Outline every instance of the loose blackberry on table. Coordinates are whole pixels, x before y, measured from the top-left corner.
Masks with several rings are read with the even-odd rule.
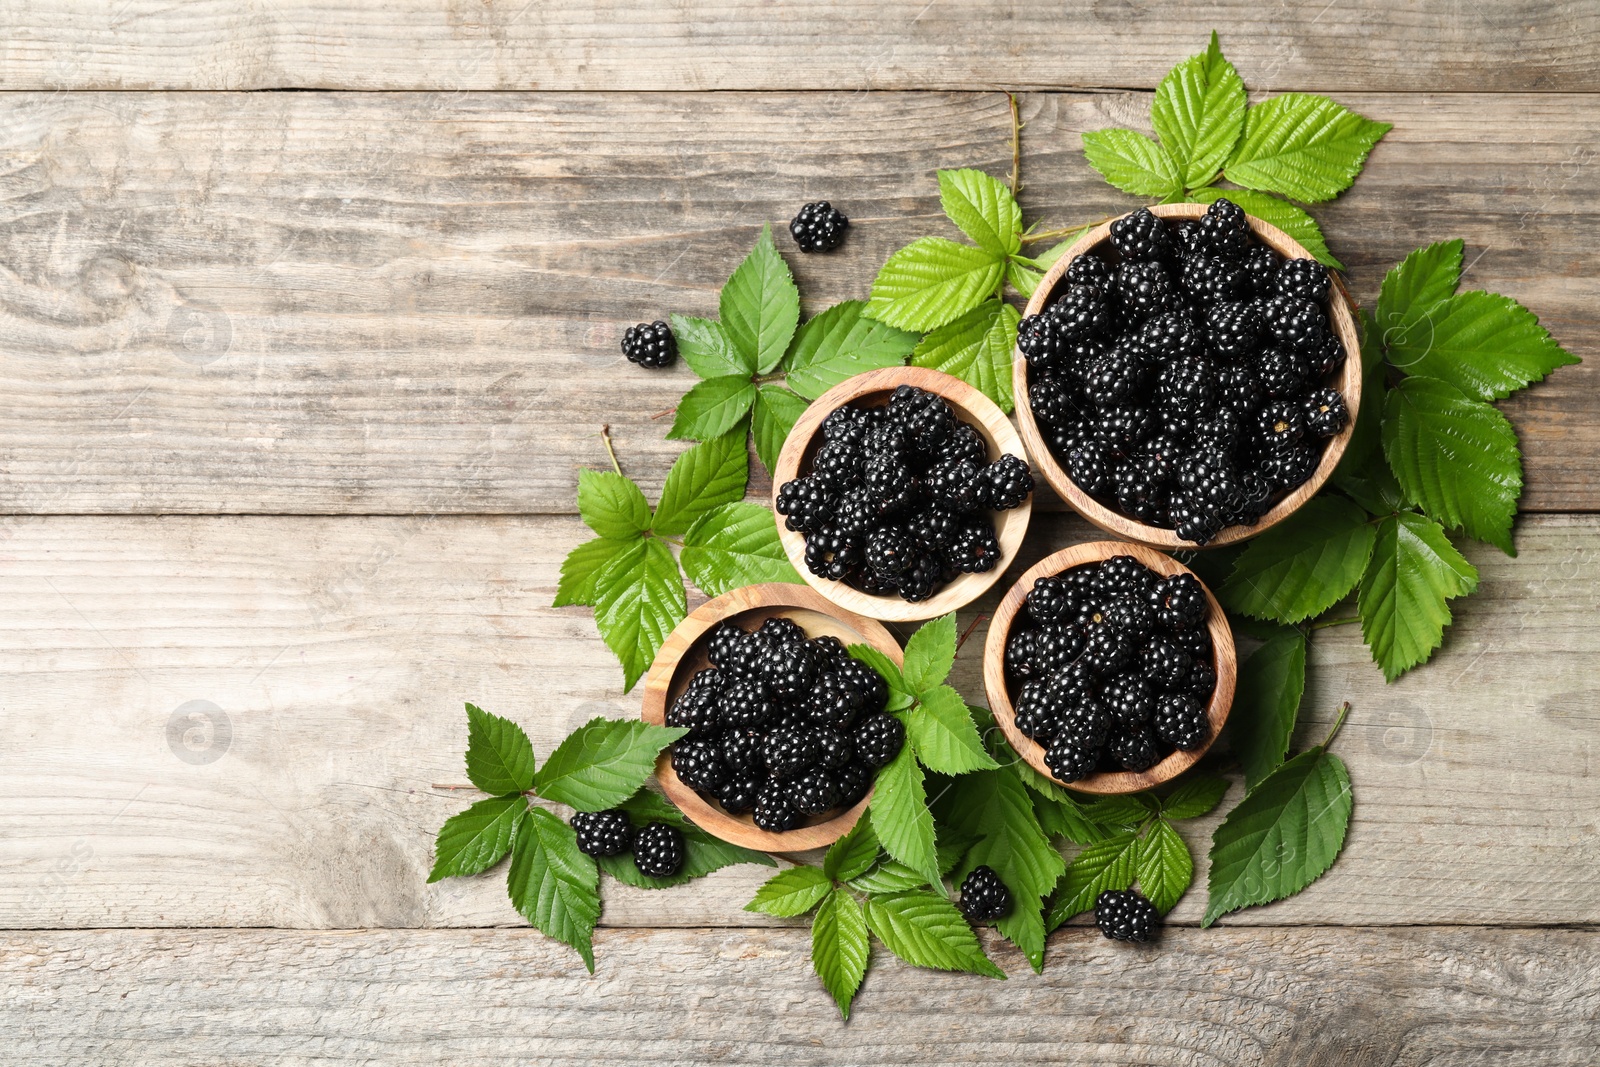
[[[626,329],[622,343],[622,349],[628,361],[648,368],[657,369],[667,367],[675,361],[677,353],[676,340],[667,322],[658,320],[651,323],[641,323]]]
[[[802,252],[811,253],[833,251],[842,242],[849,225],[849,219],[826,201],[806,203],[790,223],[790,232]]]
[[[844,405],[828,415],[822,425],[822,441],[806,474],[780,485],[775,506],[788,528],[805,536],[805,565],[815,575],[844,582],[871,595],[895,595],[910,602],[925,601],[960,574],[989,572],[999,564],[1001,555],[993,514],[1022,506],[1033,492],[1034,479],[1024,458],[1005,454],[990,463],[986,441],[975,428],[961,420],[942,396],[902,384],[881,409]]]
[[[1095,909],[1096,924],[1105,938],[1133,942],[1147,942],[1161,926],[1161,915],[1151,902],[1138,892],[1131,890],[1104,890],[1097,899]]]
[[[961,885],[958,907],[964,917],[970,922],[986,922],[1002,918],[1011,911],[1012,899],[1009,891],[997,873],[988,865],[978,865],[966,876]]]
[[[674,876],[682,869],[686,856],[685,840],[682,831],[667,823],[656,821],[639,830],[635,837],[633,848],[635,865],[641,873],[651,877],[666,878]]]
[[[1051,303],[1019,325],[1018,346],[1028,364],[1028,404],[1056,458],[1074,484],[1112,510],[1202,545],[1232,525],[1255,525],[1274,504],[1316,472],[1326,441],[1342,432],[1350,419],[1335,382],[1347,355],[1330,325],[1330,277],[1315,259],[1284,260],[1252,235],[1243,210],[1221,198],[1200,219],[1174,226],[1145,208],[1111,224],[1112,263],[1092,249],[1071,261]],[[797,523],[807,521],[803,504],[795,509]]]

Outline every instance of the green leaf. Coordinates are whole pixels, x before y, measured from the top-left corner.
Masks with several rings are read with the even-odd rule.
[[[830,846],[825,856],[823,871],[828,878],[846,882],[864,873],[877,861],[880,851],[880,846],[869,819],[859,820],[851,831]]]
[[[746,377],[726,375],[697,382],[679,401],[673,425],[666,435],[670,439],[691,439],[705,441],[728,434],[739,426],[755,401],[757,395],[756,386]]]
[[[651,527],[650,509],[637,485],[622,475],[614,472],[581,469],[579,473],[578,506],[583,521],[599,536],[616,540],[624,540],[636,537]]]
[[[867,313],[887,325],[918,332],[938,328],[960,317],[995,293],[1004,275],[1006,259],[997,253],[937,237],[924,237],[890,255],[873,282]]]
[[[1244,770],[1247,790],[1252,790],[1282,764],[1287,754],[1305,685],[1307,644],[1305,634],[1297,629],[1285,629],[1261,645],[1240,667],[1237,696],[1230,716],[1229,731],[1233,750]]]
[[[904,664],[901,673],[909,690],[916,694],[922,694],[939,686],[944,682],[953,667],[957,642],[956,615],[952,612],[923,624],[907,641],[904,653]]]
[[[1044,277],[1044,272],[1038,269],[1032,260],[1019,255],[1014,255],[1008,258],[1006,273],[1008,282],[1025,298],[1031,298]]]
[[[469,733],[465,759],[468,778],[477,789],[495,796],[524,792],[532,788],[535,780],[535,757],[530,740],[520,726],[509,720],[484,711],[471,703],[466,703]]]
[[[759,387],[753,413],[752,428],[758,457],[770,476],[775,471],[783,445],[797,420],[807,407],[807,401],[786,388],[771,384]]]
[[[1311,94],[1287,93],[1267,99],[1247,110],[1243,137],[1226,165],[1225,175],[1233,183],[1252,189],[1278,193],[1309,204],[1334,198],[1354,181],[1374,144],[1391,128],[1390,124],[1371,121],[1327,98]]]
[[[1210,203],[1222,198],[1229,199],[1247,213],[1282,230],[1326,266],[1343,270],[1343,264],[1328,250],[1325,239],[1316,220],[1298,207],[1275,196],[1247,189],[1219,189],[1214,186],[1191,191],[1190,198],[1197,202]]]
[[[592,932],[599,915],[598,870],[593,860],[578,850],[574,830],[554,814],[542,808],[531,808],[518,824],[507,881],[508,894],[516,909],[543,933],[577,949],[592,975],[594,968]]]
[[[984,954],[975,934],[955,906],[944,895],[926,891],[912,890],[894,894],[869,897],[865,905],[867,925],[888,949],[903,960],[916,966],[952,971],[963,971],[1002,979],[1006,976]]]
[[[667,477],[652,525],[655,534],[671,537],[681,536],[705,514],[724,504],[742,499],[749,474],[744,436],[731,434],[708,440],[689,449],[675,461]]]
[[[1372,559],[1362,582],[1358,601],[1363,636],[1386,677],[1391,682],[1413,666],[1428,659],[1441,642],[1452,617],[1447,600],[1472,593],[1477,588],[1478,572],[1453,546],[1438,523],[1411,512],[1402,512],[1381,522]]]
[[[781,360],[797,327],[800,309],[800,297],[788,267],[774,245],[769,225],[764,227],[753,250],[735,270],[722,289],[719,302],[721,324],[740,356],[744,366],[763,374],[771,372]]]
[[[783,917],[794,917],[807,913],[825,898],[832,889],[832,880],[816,867],[799,866],[777,873],[760,887],[750,902],[745,905],[743,910]]]
[[[1035,816],[1047,837],[1061,837],[1070,842],[1081,845],[1104,839],[1107,835],[1106,830],[1089,818],[1083,806],[1069,794],[1016,758],[1016,761],[1004,763],[1036,793]]]
[[[1006,184],[979,170],[962,169],[958,170],[940,170],[937,175],[941,193],[941,204],[946,215],[980,247],[1001,255],[1016,253],[1020,249],[1021,210]]]
[[[1224,914],[1246,906],[1266,903],[1296,894],[1327,870],[1342,847],[1352,806],[1350,779],[1342,761],[1319,745],[1284,764],[1234,808],[1213,835],[1208,906],[1202,924],[1208,927]]]
[[[895,711],[910,707],[914,700],[899,667],[883,653],[871,645],[856,643],[846,647],[851,655],[874,669],[884,680],[889,690],[888,710]]]
[[[902,365],[916,344],[918,335],[894,328],[867,316],[866,301],[850,300],[834,305],[807,321],[800,329],[791,347],[786,364],[786,384],[802,397],[813,400],[838,383],[865,371]]]
[[[587,812],[599,812],[616,806],[636,793],[653,772],[658,755],[666,746],[686,734],[685,729],[660,727],[637,720],[616,720],[597,717],[569,734],[545,762],[535,778],[534,788],[541,797]]]
[[[1228,158],[1243,129],[1247,101],[1244,84],[1234,67],[1222,54],[1215,31],[1207,50],[1173,67],[1159,85],[1150,111],[1154,128],[1173,159],[1185,187],[1193,189],[1208,185],[1216,176]]]
[[[1470,536],[1493,544],[1514,556],[1510,531],[1522,485],[1522,463],[1514,429],[1501,413],[1487,403],[1470,399],[1453,386],[1438,380],[1415,376],[1404,378],[1387,396],[1382,442],[1387,460],[1408,499],[1447,528],[1460,527]]]
[[[1219,804],[1229,788],[1228,780],[1218,775],[1202,774],[1186,778],[1163,802],[1161,815],[1168,820],[1185,820],[1200,817],[1210,812]]]
[[[742,586],[770,582],[798,583],[803,581],[787,559],[778,536],[772,510],[749,501],[724,505],[702,517],[686,536],[681,556],[682,565],[695,585],[713,597]]]
[[[1136,864],[1137,881],[1146,897],[1163,915],[1174,907],[1192,882],[1194,873],[1193,861],[1185,841],[1167,821],[1157,819],[1140,844]]]
[[[988,300],[951,322],[927,334],[917,345],[911,360],[913,365],[938,370],[962,379],[996,402],[1007,414],[1014,408],[1011,387],[1013,357],[1020,314],[1011,304],[995,299]]]
[[[1177,165],[1165,148],[1149,138],[1131,130],[1114,128],[1082,133],[1083,148],[1089,164],[1113,185],[1126,192],[1140,196],[1166,198],[1183,192],[1183,183]]]
[[[1402,263],[1391,269],[1384,277],[1377,306],[1376,325],[1382,332],[1381,342],[1385,347],[1406,341],[1413,329],[1427,322],[1433,310],[1456,292],[1462,267],[1464,243],[1460,238],[1431,245],[1411,252]],[[1418,332],[1424,339],[1428,332],[1425,326]]]
[[[935,885],[939,883],[938,857],[935,842],[935,831],[924,788],[924,776],[910,745],[904,745],[897,756],[877,773],[873,796],[868,809],[872,827],[881,844],[890,856],[921,872],[927,883]]]
[[[478,801],[464,811],[449,818],[440,829],[435,846],[435,862],[427,881],[433,883],[446,877],[476,875],[492,867],[508,854],[519,823],[528,809],[527,799],[518,793]]]
[[[1071,232],[1062,240],[1031,260],[1032,265],[1043,271],[1048,271],[1065,253],[1094,226],[1086,225]]]
[[[631,562],[621,565],[625,568],[635,566],[645,553],[645,542],[637,537],[625,540],[597,537],[579,545],[570,552],[562,564],[554,607],[577,605],[592,606],[598,597],[598,581],[601,574],[621,557],[628,557]]]
[[[754,373],[754,367],[747,364],[721,324],[715,321],[672,313],[669,317],[679,353],[697,376],[703,379],[731,376],[747,378]]]
[[[1232,611],[1290,624],[1321,614],[1355,588],[1371,554],[1375,530],[1363,508],[1339,497],[1321,496],[1311,499],[1283,522],[1252,539],[1219,592],[1222,603]]]
[[[865,892],[878,893],[892,893],[928,885],[927,876],[894,859],[883,859],[865,872],[848,881],[852,887]]]
[[[630,690],[651,664],[663,640],[687,613],[685,595],[678,566],[664,542],[650,539],[642,556],[619,557],[597,578],[598,595],[594,611],[598,631],[624,668],[625,690]]]
[[[1385,389],[1385,365],[1375,323],[1370,314],[1363,310],[1359,316],[1362,335],[1363,382],[1362,403],[1346,450],[1331,478],[1333,484],[1375,515],[1387,514],[1404,506],[1403,493],[1382,455],[1380,429],[1383,416],[1381,400]]]
[[[1053,931],[1075,915],[1093,908],[1100,893],[1109,890],[1125,890],[1133,884],[1136,872],[1135,866],[1141,845],[1137,834],[1129,829],[1085,846],[1067,867],[1064,879],[1058,887],[1049,907],[1046,923],[1047,929]]]
[[[1098,796],[1084,806],[1087,817],[1103,826],[1134,829],[1142,825],[1149,815],[1159,810],[1159,803],[1146,793]]]
[[[959,775],[998,766],[985,749],[963,698],[951,687],[942,685],[923,694],[917,707],[906,714],[905,718],[909,740],[919,759],[929,770],[942,774]]]
[[[1581,362],[1559,346],[1533,313],[1511,298],[1480,291],[1455,294],[1432,307],[1424,321],[1414,324],[1389,345],[1389,361],[1404,372],[1443,380],[1468,395],[1484,401],[1502,398],[1544,377],[1557,368]]]
[[[866,972],[870,954],[868,927],[860,906],[850,894],[836,889],[825,898],[812,924],[812,964],[815,972],[839,1008],[843,1017],[848,1020],[852,1001]]]

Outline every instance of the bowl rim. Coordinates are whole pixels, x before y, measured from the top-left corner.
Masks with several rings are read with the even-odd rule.
[[[1338,386],[1349,413],[1344,431],[1329,440],[1313,476],[1272,506],[1253,526],[1229,525],[1204,545],[1180,539],[1174,530],[1149,525],[1110,509],[1080,489],[1054,457],[1033,414],[1028,395],[1028,364],[1019,347],[1013,350],[1013,392],[1019,428],[1034,466],[1057,494],[1087,520],[1104,531],[1147,545],[1167,550],[1217,548],[1252,538],[1286,519],[1322,488],[1338,465],[1350,441],[1359,411],[1363,381],[1360,337],[1348,295],[1335,280],[1328,299],[1331,324],[1347,352]],[[1108,241],[1111,225],[1133,211],[1095,227],[1070,246],[1044,275],[1025,309],[1024,316],[1039,314],[1073,259]],[[1286,232],[1248,213],[1247,219],[1255,235],[1285,258],[1315,258]],[[1201,217],[1210,205],[1190,202],[1151,206],[1148,210],[1165,219],[1193,219]]]
[[[1226,617],[1210,589],[1182,563],[1147,546],[1120,541],[1093,541],[1076,544],[1051,554],[1024,573],[1006,593],[991,620],[985,644],[984,681],[991,711],[1013,749],[1036,771],[1065,788],[1089,794],[1106,795],[1133,793],[1168,782],[1194,766],[1214,744],[1229,717],[1237,683],[1237,652]],[[1120,771],[1099,773],[1072,783],[1058,781],[1044,762],[1044,747],[1019,731],[1004,669],[1004,649],[1027,595],[1039,578],[1056,575],[1079,565],[1122,555],[1130,555],[1146,566],[1165,575],[1190,574],[1199,582],[1208,602],[1207,626],[1213,641],[1213,664],[1218,679],[1206,713],[1211,729],[1205,745],[1192,752],[1176,750],[1144,772]]]
[[[689,653],[722,620],[757,610],[776,609],[771,614],[781,614],[784,608],[809,610],[827,616],[855,632],[901,667],[904,653],[894,635],[878,621],[846,611],[807,586],[791,583],[765,583],[736,589],[706,601],[681,620],[661,646],[646,677],[640,719],[654,725],[663,725],[674,683]],[[706,832],[729,843],[764,852],[793,853],[829,845],[852,830],[871,801],[872,789],[857,804],[824,820],[783,832],[769,832],[755,826],[748,816],[734,816],[707,801],[681,781],[671,766],[670,747],[658,756],[655,773],[664,793],[690,821]]]
[[[772,503],[783,485],[799,476],[800,468],[825,418],[838,407],[869,395],[888,392],[905,383],[940,395],[1001,454],[1014,454],[1028,463],[1028,452],[1020,435],[996,403],[976,388],[950,374],[923,367],[897,366],[864,372],[837,384],[810,403],[789,432],[772,475]],[[789,529],[779,515],[776,521],[780,541],[793,567],[807,584],[843,610],[874,619],[895,622],[921,622],[967,606],[991,589],[1016,559],[1030,522],[1035,493],[1016,509],[993,513],[1002,556],[994,568],[981,574],[963,574],[945,585],[930,600],[914,603],[892,596],[866,594],[842,582],[816,576],[804,565],[805,536]]]

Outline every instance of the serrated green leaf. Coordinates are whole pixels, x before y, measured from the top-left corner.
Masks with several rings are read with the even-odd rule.
[[[823,872],[828,878],[846,882],[860,875],[874,865],[880,855],[880,846],[869,819],[862,819],[845,835],[829,847],[824,859]]]
[[[1063,880],[1058,886],[1049,906],[1046,921],[1047,930],[1053,931],[1076,915],[1093,908],[1100,893],[1109,890],[1125,890],[1133,884],[1140,845],[1139,837],[1132,831],[1124,831],[1085,846],[1068,865]]]
[[[578,506],[583,521],[599,536],[616,540],[625,540],[636,537],[651,526],[651,511],[637,485],[617,472],[581,469],[579,473]]]
[[[946,679],[953,667],[957,642],[956,614],[952,612],[926,622],[915,631],[906,643],[901,673],[910,692],[920,694],[940,686]]]
[[[1559,346],[1533,313],[1511,298],[1480,291],[1468,291],[1450,297],[1431,307],[1424,320],[1403,331],[1388,347],[1389,362],[1402,371],[1447,382],[1469,396],[1482,400],[1500,399],[1541,379],[1557,368],[1581,362]]]
[[[984,954],[975,934],[955,906],[943,895],[927,891],[912,890],[899,893],[868,897],[865,907],[868,926],[890,951],[911,965],[951,971],[963,971],[1002,979],[1006,976]]]
[[[660,751],[687,732],[682,728],[659,727],[637,720],[615,720],[597,717],[568,735],[546,761],[535,777],[534,788],[541,797],[587,812],[599,812],[616,806],[638,792],[653,771]]]
[[[896,860],[883,859],[861,874],[849,880],[849,885],[863,892],[880,893],[893,893],[927,885],[927,876]]]
[[[598,580],[605,570],[623,556],[631,557],[632,562],[622,565],[627,568],[636,565],[646,552],[644,539],[616,540],[596,537],[575,547],[563,561],[556,595],[552,606],[557,607],[579,605],[592,607],[598,596]]]
[[[471,703],[466,703],[469,734],[465,758],[467,775],[473,785],[484,792],[495,796],[524,792],[532,788],[536,777],[535,758],[530,740],[520,726],[509,720],[484,711]]]
[[[979,170],[962,169],[958,170],[940,170],[937,175],[941,193],[941,205],[946,215],[980,247],[1002,255],[1010,255],[1020,249],[1021,210],[1006,184]]]
[[[1096,797],[1084,806],[1086,816],[1102,826],[1132,829],[1139,827],[1149,815],[1159,809],[1159,804],[1144,793],[1136,794],[1109,795]]]
[[[1460,238],[1431,245],[1411,252],[1402,262],[1387,273],[1383,281],[1377,306],[1376,325],[1381,332],[1381,342],[1385,347],[1405,341],[1414,328],[1426,322],[1433,309],[1455,293],[1462,268],[1464,243]],[[1425,336],[1428,328],[1424,327],[1418,332]]]
[[[722,289],[719,301],[720,322],[745,365],[762,374],[772,372],[787,350],[799,321],[800,298],[788,266],[774,245],[769,225],[764,227],[753,250],[735,270]]]
[[[941,685],[922,694],[918,705],[905,716],[908,738],[922,764],[936,773],[959,775],[998,766],[985,749],[963,699],[952,687]]]
[[[1233,750],[1244,770],[1247,790],[1253,789],[1282,764],[1287,754],[1305,685],[1307,644],[1305,634],[1298,629],[1285,629],[1262,644],[1240,667],[1237,694],[1228,725]]]
[[[747,364],[721,324],[715,321],[672,313],[669,317],[679,353],[697,376],[703,379],[731,376],[746,378],[755,372],[754,366]]]
[[[1157,819],[1141,842],[1136,862],[1137,881],[1147,899],[1164,915],[1176,905],[1193,880],[1194,870],[1192,857],[1184,840],[1168,822]]]
[[[779,872],[758,888],[754,897],[744,906],[743,910],[783,917],[794,917],[807,913],[832,891],[832,880],[822,871],[812,866],[799,866]]]
[[[1085,155],[1090,165],[1115,187],[1138,196],[1166,198],[1183,192],[1183,184],[1177,165],[1165,148],[1151,139],[1131,130],[1112,128],[1082,133],[1082,142]]]
[[[882,652],[870,645],[863,643],[847,645],[847,650],[853,658],[858,659],[874,669],[884,680],[890,691],[889,710],[894,711],[911,705],[914,701],[900,668]],[[896,703],[900,703],[901,707],[895,707]]]
[[[898,755],[877,773],[872,800],[868,808],[872,827],[884,849],[892,857],[921,872],[928,884],[939,884],[938,857],[935,842],[935,831],[924,788],[924,776],[910,745],[903,745]]]
[[[1363,310],[1359,316],[1362,335],[1363,380],[1362,403],[1344,455],[1331,476],[1331,483],[1373,514],[1380,515],[1396,511],[1404,505],[1404,495],[1382,455],[1380,431],[1383,416],[1384,370],[1382,347],[1376,340],[1376,325],[1370,313]]]
[[[1322,613],[1354,589],[1370,557],[1375,531],[1364,509],[1340,497],[1320,496],[1310,500],[1288,518],[1250,541],[1218,595],[1225,606],[1233,611],[1290,625]]]
[[[1090,820],[1076,801],[1058,801],[1041,794],[1034,797],[1035,816],[1042,830],[1051,838],[1063,838],[1072,843],[1081,845],[1104,839],[1109,831]],[[1035,772],[1038,781],[1053,785],[1044,779]]]
[[[729,434],[700,443],[678,457],[668,474],[652,525],[656,535],[674,537],[682,535],[704,515],[722,505],[743,498],[749,474],[744,435]]]
[[[680,559],[684,569],[697,587],[713,596],[748,585],[770,582],[800,583],[802,579],[788,561],[778,537],[773,513],[767,508],[750,501],[724,505],[702,517],[686,536]]]
[[[1447,600],[1475,591],[1479,572],[1454,548],[1438,523],[1412,512],[1402,512],[1381,522],[1372,559],[1363,578],[1358,601],[1363,636],[1389,682],[1425,659],[1442,643],[1444,629],[1452,620]]]
[[[1244,134],[1226,165],[1225,175],[1231,182],[1252,189],[1278,193],[1309,204],[1332,199],[1353,183],[1374,144],[1391,128],[1390,124],[1371,121],[1327,98],[1310,94],[1286,93],[1250,107],[1246,113]]]
[[[690,439],[704,441],[727,435],[741,424],[757,397],[756,387],[747,377],[727,376],[703,380],[695,384],[679,401],[673,425],[666,435],[670,439]]]
[[[630,690],[649,667],[666,636],[687,613],[684,589],[678,567],[665,543],[649,539],[643,556],[618,558],[598,576],[595,620],[600,634],[624,668],[625,691]]]
[[[1014,254],[1008,260],[1006,269],[1008,282],[1025,298],[1031,298],[1044,277],[1044,271],[1038,269],[1033,260]]]
[[[1200,817],[1210,812],[1219,804],[1229,788],[1228,780],[1218,775],[1210,774],[1197,774],[1186,778],[1162,802],[1162,817],[1171,820],[1185,820]]]
[[[1227,913],[1243,907],[1271,902],[1298,893],[1328,869],[1342,848],[1352,804],[1350,780],[1342,761],[1318,745],[1283,765],[1235,807],[1214,833],[1211,853],[1209,900],[1202,925],[1208,926]]]
[[[1344,265],[1328,250],[1324,236],[1314,218],[1295,205],[1272,195],[1248,189],[1219,189],[1214,186],[1191,191],[1190,198],[1196,202],[1209,203],[1225,198],[1233,202],[1248,214],[1279,228],[1296,241],[1317,260],[1329,267],[1342,270]]]
[[[1036,974],[1043,974],[1046,934],[1042,899],[1036,907],[1031,900],[1024,902],[1016,902],[1008,913],[996,921],[996,929],[1023,954]]]
[[[824,899],[812,924],[812,960],[814,971],[836,1003],[843,1018],[848,1019],[852,1001],[866,972],[870,955],[870,942],[866,920],[860,906],[850,894],[836,889]]]
[[[1208,185],[1217,175],[1228,158],[1243,129],[1247,101],[1244,84],[1234,67],[1222,54],[1214,31],[1208,49],[1176,65],[1159,84],[1151,109],[1153,127],[1173,159],[1184,186],[1192,189]]]
[[[1020,315],[1014,307],[997,299],[986,301],[953,321],[927,334],[917,345],[911,360],[912,365],[938,370],[959,378],[978,389],[1008,413],[1014,408],[1011,387],[1013,358]]]
[[[519,823],[528,809],[526,797],[518,793],[481,800],[446,820],[440,830],[435,843],[435,863],[427,880],[430,884],[446,877],[476,875],[495,865],[509,853]]]
[[[760,386],[753,411],[752,430],[758,457],[770,476],[775,471],[783,445],[797,420],[807,407],[807,401],[788,389],[771,384]]]
[[[1032,258],[1033,265],[1042,270],[1047,271],[1075,244],[1094,226],[1086,225],[1069,232],[1065,238],[1052,246],[1046,251]]]
[[[924,237],[890,255],[873,282],[867,313],[882,323],[902,329],[921,332],[943,326],[970,311],[996,292],[1004,274],[1006,260],[1003,255],[941,238]]]
[[[593,860],[578,849],[573,829],[554,814],[541,808],[531,808],[518,824],[507,881],[508,896],[518,911],[543,933],[577,949],[592,975],[594,968],[592,932],[599,915],[598,870]]]
[[[917,335],[900,330],[866,316],[866,301],[851,300],[839,303],[815,316],[802,325],[791,347],[786,364],[786,385],[803,397],[812,400],[844,380],[869,370],[902,365],[916,344]]]
[[[1510,531],[1522,485],[1522,463],[1515,431],[1501,413],[1487,403],[1471,399],[1449,383],[1413,375],[1388,392],[1382,435],[1385,455],[1408,500],[1447,528],[1461,528],[1470,536],[1493,544],[1514,556]]]

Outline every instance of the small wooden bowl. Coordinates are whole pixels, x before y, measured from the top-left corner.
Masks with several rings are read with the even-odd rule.
[[[1229,525],[1204,546],[1180,539],[1175,531],[1142,523],[1104,505],[1078,487],[1057,461],[1033,415],[1028,396],[1029,365],[1019,349],[1014,352],[1013,387],[1020,430],[1034,464],[1048,484],[1084,518],[1109,533],[1167,550],[1221,547],[1253,537],[1285,519],[1322,487],[1339,463],[1353,433],[1361,399],[1362,367],[1358,329],[1350,308],[1336,285],[1329,298],[1329,321],[1347,353],[1338,385],[1349,413],[1345,430],[1327,442],[1319,465],[1310,478],[1271,507],[1254,526]],[[1111,222],[1091,230],[1067,250],[1045,275],[1026,308],[1026,315],[1038,314],[1049,302],[1052,294],[1073,259],[1109,241]],[[1275,226],[1248,215],[1249,224],[1258,239],[1286,258],[1312,258],[1305,248]],[[1192,203],[1156,205],[1148,210],[1166,220],[1196,219],[1204,215],[1209,205]]]
[[[742,587],[706,602],[681,621],[661,647],[647,676],[641,715],[645,722],[664,726],[666,711],[697,672],[710,666],[706,651],[710,632],[722,620],[734,620],[748,630],[756,628],[768,618],[779,615],[792,619],[810,638],[833,635],[846,644],[866,643],[876,648],[900,666],[904,655],[894,636],[878,622],[843,611],[806,586],[781,582]],[[697,826],[718,838],[743,847],[769,852],[791,853],[826,846],[843,836],[855,825],[870,801],[871,793],[848,810],[820,815],[810,824],[777,834],[756,827],[750,814],[735,816],[699,795],[680,780],[671,766],[670,752],[664,751],[658,761],[656,774],[667,797]]]
[[[787,437],[773,475],[774,504],[779,488],[809,470],[813,456],[822,443],[820,424],[837,408],[856,401],[863,407],[882,407],[899,385],[908,384],[943,397],[962,420],[972,425],[986,441],[990,463],[1008,453],[1027,460],[1022,440],[998,406],[978,390],[951,375],[921,367],[898,367],[866,372],[846,380],[823,394],[804,411]],[[780,515],[777,522],[781,542],[793,566],[809,585],[843,609],[876,619],[899,622],[924,621],[964,607],[991,588],[1016,557],[1031,516],[1032,495],[1019,508],[994,513],[994,524],[1002,559],[988,573],[959,575],[926,601],[914,603],[892,596],[869,595],[843,582],[814,576],[804,564],[805,536],[788,528]]]
[[[990,624],[984,655],[984,679],[990,707],[1010,744],[1036,771],[1055,781],[1044,761],[1044,747],[1018,730],[1004,667],[1004,653],[1010,633],[1036,580],[1061,573],[1080,565],[1129,554],[1152,570],[1167,576],[1193,572],[1167,555],[1139,545],[1116,541],[1080,543],[1052,554],[1028,570],[1005,595]],[[1229,626],[1220,606],[1202,582],[1209,606],[1208,628],[1212,637],[1216,686],[1206,712],[1211,730],[1205,746],[1193,752],[1175,751],[1145,772],[1102,772],[1072,783],[1058,783],[1067,788],[1093,794],[1126,794],[1150,788],[1172,779],[1196,763],[1215,740],[1225,724],[1236,689],[1237,656]]]

